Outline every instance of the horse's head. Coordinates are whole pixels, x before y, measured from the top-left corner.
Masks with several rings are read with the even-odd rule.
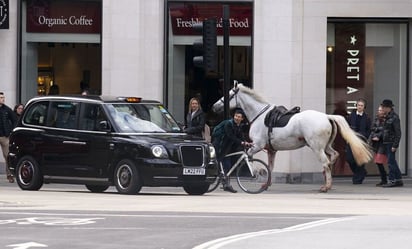
[[[243,84],[239,83],[236,82],[238,81],[235,81],[234,86],[229,92],[229,108],[231,109],[237,107],[238,104],[236,100],[236,96],[239,91],[239,87],[243,86]],[[212,109],[212,111],[216,113],[220,113],[223,112],[224,108],[224,96],[217,101],[217,102],[213,104]]]

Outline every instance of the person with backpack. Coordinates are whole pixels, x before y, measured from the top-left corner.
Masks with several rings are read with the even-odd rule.
[[[244,130],[244,122],[245,116],[242,109],[236,109],[231,119],[222,121],[219,125],[214,128],[212,135],[212,142],[215,147],[217,154],[217,158],[219,162],[222,162],[224,172],[227,173],[232,166],[232,157],[224,157],[228,154],[242,150],[244,147],[248,147],[253,146],[251,142],[247,141],[246,136]],[[223,183],[223,190],[234,193],[238,192],[230,185],[229,177],[227,177]]]

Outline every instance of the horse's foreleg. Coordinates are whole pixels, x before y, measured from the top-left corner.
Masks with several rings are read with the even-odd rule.
[[[274,163],[276,152],[277,151],[268,150],[267,157],[268,155],[268,165],[270,172],[273,172],[274,167]]]

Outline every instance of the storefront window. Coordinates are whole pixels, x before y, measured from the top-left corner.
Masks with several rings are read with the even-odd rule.
[[[167,102],[168,108],[180,122],[184,122],[184,118],[187,112],[189,99],[197,96],[201,101],[202,108],[207,114],[207,122],[212,126],[222,118],[213,114],[210,109],[213,103],[223,96],[223,84],[222,84],[224,63],[223,56],[223,33],[222,22],[223,4],[214,2],[210,3],[168,1],[167,12],[168,27],[167,32],[167,80],[166,84],[167,94]],[[243,1],[238,3],[234,2],[228,3],[230,11],[230,48],[231,80],[237,80],[251,87],[252,71],[252,33],[253,21],[252,14],[253,12],[252,3]],[[193,30],[192,25],[208,18],[216,18],[217,22],[218,66],[218,75],[205,75],[203,69],[193,66],[193,57],[196,55],[193,47],[193,42],[202,37]]]
[[[397,155],[397,159],[402,172],[406,174],[406,156],[407,98],[408,26],[406,20],[394,20],[382,22],[375,20],[341,20],[329,19],[328,23],[327,46],[327,113],[346,115],[356,108],[356,99],[365,98],[367,102],[366,110],[373,121],[379,105],[383,99],[391,99],[395,105],[395,111],[399,114],[403,133],[401,143]],[[334,147],[338,150],[340,156],[333,170],[334,175],[351,175],[352,173],[345,159],[345,143],[340,136],[336,138]],[[369,175],[378,174],[376,165],[372,162],[366,166]]]
[[[86,89],[93,94],[101,94],[102,58],[101,45],[102,13],[101,0],[84,1],[80,0],[72,1],[67,0],[57,1],[48,1],[26,0],[22,2],[21,22],[22,26],[21,35],[21,61],[20,76],[21,80],[20,97],[22,103],[37,95],[44,95],[53,94],[53,88],[58,90],[54,94],[79,94]]]

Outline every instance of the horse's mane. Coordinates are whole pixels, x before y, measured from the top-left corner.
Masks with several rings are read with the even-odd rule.
[[[238,84],[238,86],[239,90],[246,94],[250,95],[258,101],[260,102],[269,103],[259,95],[252,89],[248,87],[243,85],[244,84]]]

